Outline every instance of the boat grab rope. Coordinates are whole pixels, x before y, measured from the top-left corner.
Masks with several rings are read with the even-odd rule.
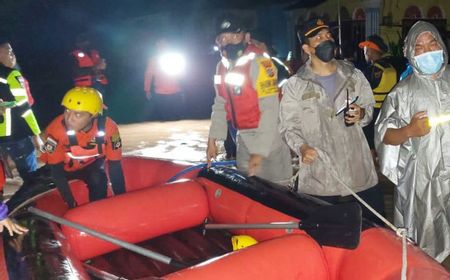
[[[373,208],[366,202],[345,183],[341,180],[337,174],[335,169],[331,167],[333,165],[329,164],[324,164],[329,173],[354,197],[365,207],[370,211],[389,227],[399,236],[402,238],[402,261],[401,280],[407,280],[406,272],[407,274],[407,228],[399,228],[394,225],[390,222]],[[326,163],[327,163],[326,158],[326,153],[322,151],[318,150],[318,156]],[[299,172],[294,176],[294,178],[298,176]],[[294,179],[290,181],[295,181]]]

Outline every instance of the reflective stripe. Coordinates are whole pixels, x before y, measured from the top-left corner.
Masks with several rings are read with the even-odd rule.
[[[228,69],[230,67],[230,63],[227,58],[223,57],[222,57],[221,61],[225,68]]]
[[[76,156],[71,153],[72,152],[67,152],[67,154],[70,158],[80,160],[85,159],[92,158],[100,156],[100,154],[91,155],[83,156]]]
[[[30,109],[26,110],[21,116],[23,118],[25,118],[32,113],[32,110]]]
[[[3,78],[0,78],[0,82],[6,84],[7,84],[7,80]]]
[[[241,86],[243,85],[245,80],[245,76],[241,74],[237,73],[230,72],[225,75],[225,83],[228,84],[235,86]]]
[[[11,109],[6,107],[4,115],[5,127],[5,136],[10,136],[11,134]]]
[[[17,101],[15,102],[15,106],[20,106],[27,103],[28,102],[27,99],[23,99],[19,101]]]
[[[27,96],[27,93],[25,89],[23,88],[15,88],[11,89],[11,91],[12,95],[16,97],[19,96]]]
[[[214,84],[219,85],[223,82],[222,81],[221,75],[214,75]]]
[[[383,102],[385,99],[387,94],[374,94],[374,98],[376,102]]]
[[[256,55],[256,53],[251,52],[246,55],[242,56],[238,59],[236,63],[236,67],[239,66],[245,65],[247,63],[251,60],[255,59]]]
[[[288,80],[289,79],[284,79],[278,83],[278,87],[281,88]]]

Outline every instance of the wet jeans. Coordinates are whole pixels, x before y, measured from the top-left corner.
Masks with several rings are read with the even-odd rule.
[[[7,154],[11,157],[15,164],[19,174],[23,180],[26,180],[31,172],[35,171],[37,168],[37,162],[35,148],[30,136],[23,139],[1,143],[0,144],[0,148]]]

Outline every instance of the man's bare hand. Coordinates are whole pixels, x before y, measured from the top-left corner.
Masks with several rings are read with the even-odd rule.
[[[364,118],[364,114],[365,112],[364,108],[361,107],[356,104],[352,104],[349,106],[350,110],[346,113],[345,118],[345,122],[348,124],[353,124],[358,122],[362,119]]]
[[[300,153],[302,158],[302,162],[308,165],[312,164],[316,159],[318,155],[317,151],[313,148],[306,144],[303,144],[300,148]]]
[[[421,111],[414,114],[410,122],[407,127],[408,135],[408,137],[420,137],[426,135],[430,132],[431,128],[429,125],[429,121],[427,113],[423,111]]]
[[[16,233],[20,235],[26,232],[28,232],[28,229],[17,224],[12,221],[11,219],[7,218],[5,219],[0,221],[0,232],[4,232],[3,231],[5,227],[8,231],[10,236],[13,236],[14,233]]]
[[[256,154],[251,154],[250,157],[248,165],[248,175],[250,176],[254,176],[258,173],[261,168],[262,163],[263,159],[263,156]]]
[[[211,165],[211,161],[217,157],[218,151],[216,143],[216,139],[212,138],[209,138],[208,141],[206,153],[207,165],[208,169]]]

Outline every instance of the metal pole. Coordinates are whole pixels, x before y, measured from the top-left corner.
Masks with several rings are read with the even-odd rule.
[[[99,232],[84,226],[70,221],[34,207],[29,207],[28,210],[31,213],[57,223],[71,227],[103,240],[114,244],[127,249],[134,252],[152,259],[163,263],[181,268],[187,267],[187,265],[178,262],[169,257],[152,251],[141,247],[136,245]]]
[[[298,222],[280,222],[278,223],[266,223],[244,224],[205,224],[205,229],[299,229],[299,225],[300,226]]]

